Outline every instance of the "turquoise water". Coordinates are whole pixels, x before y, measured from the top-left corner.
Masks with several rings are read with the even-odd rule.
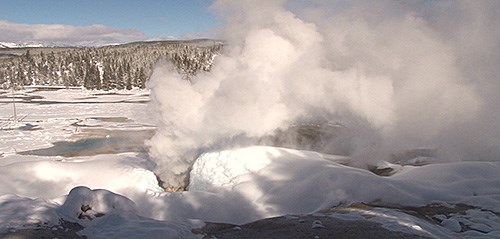
[[[63,156],[67,157],[80,156],[91,156],[99,154],[113,154],[127,152],[147,152],[147,147],[143,142],[152,136],[153,132],[152,130],[136,130],[130,131],[118,130],[116,131],[109,131],[107,137],[91,138],[80,139],[75,141],[62,141],[54,142],[52,147],[40,149],[18,152],[18,154],[27,155],[50,156]]]

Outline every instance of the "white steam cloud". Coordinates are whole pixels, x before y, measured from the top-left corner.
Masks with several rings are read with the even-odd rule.
[[[150,142],[152,156],[158,162],[158,174],[172,186],[182,186],[187,171],[195,157],[197,149],[234,140],[240,136],[259,137],[302,120],[308,121],[318,119],[340,122],[350,130],[349,142],[354,163],[388,159],[392,153],[423,147],[437,149],[440,160],[495,160],[500,158],[500,112],[498,108],[500,100],[499,66],[500,58],[499,1],[320,1],[271,1],[219,0],[212,6],[225,20],[226,25],[220,33],[226,42],[224,54],[217,57],[211,72],[200,74],[189,83],[165,64],[158,67],[151,78],[152,102],[160,114],[161,123],[157,132]]]

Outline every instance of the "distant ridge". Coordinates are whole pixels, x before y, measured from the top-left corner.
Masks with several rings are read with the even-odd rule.
[[[43,45],[38,43],[20,43],[4,42],[0,42],[0,48],[20,48],[37,47],[43,47]]]
[[[198,39],[176,39],[154,40],[148,40],[131,42],[123,43],[111,43],[102,45],[98,44],[90,43],[82,45],[80,44],[60,43],[56,43],[52,42],[48,43],[30,42],[20,42],[16,43],[12,42],[0,42],[0,49],[6,49],[29,48],[91,48],[95,48],[113,46],[131,45],[140,44],[162,44],[166,43],[177,44],[197,44],[197,45],[205,43],[214,44],[222,44],[225,42],[223,40],[204,38]]]
[[[152,40],[138,41],[121,44],[116,44],[119,45],[126,45],[147,44],[162,44],[166,43],[177,44],[195,44],[199,46],[207,43],[211,45],[212,44],[223,44],[224,42],[223,40],[215,39],[203,38],[199,38],[201,39],[178,39],[158,40]]]

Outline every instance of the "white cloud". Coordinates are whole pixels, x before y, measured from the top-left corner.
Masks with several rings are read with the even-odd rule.
[[[55,24],[25,24],[13,23],[8,21],[0,20],[0,41],[11,42],[29,42],[46,43],[64,45],[102,45],[116,43],[120,43],[144,40],[149,38],[143,33],[134,29],[122,29],[112,28],[102,25],[78,26]]]

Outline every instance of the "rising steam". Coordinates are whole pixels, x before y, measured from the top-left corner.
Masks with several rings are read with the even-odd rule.
[[[499,88],[500,36],[499,1],[320,1],[274,1],[218,0],[212,7],[226,21],[220,37],[226,41],[223,55],[217,57],[211,72],[200,74],[190,82],[186,81],[166,64],[160,65],[150,78],[152,101],[161,116],[157,133],[150,142],[152,157],[157,161],[159,176],[173,186],[184,186],[185,175],[199,149],[233,141],[240,137],[260,137],[302,121],[324,120],[343,124],[350,132],[349,142],[354,163],[389,159],[390,154],[404,150],[424,147],[436,149],[440,160],[490,160],[499,158],[500,134]]]

